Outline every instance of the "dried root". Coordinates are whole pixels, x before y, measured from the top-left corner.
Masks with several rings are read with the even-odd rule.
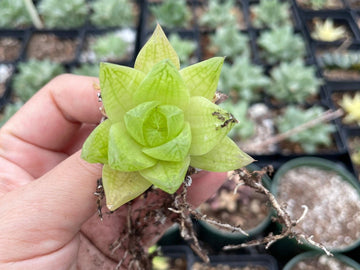
[[[127,223],[120,235],[119,239],[112,244],[111,249],[113,253],[121,251],[122,257],[115,269],[122,269],[121,267],[127,265],[126,269],[151,269],[151,262],[156,253],[149,255],[146,246],[141,244],[143,239],[151,237],[155,238],[160,236],[160,231],[149,230],[154,225],[163,225],[170,222],[179,224],[181,236],[204,262],[209,262],[209,258],[206,250],[201,247],[193,227],[192,216],[196,219],[205,221],[216,226],[227,230],[239,232],[248,235],[245,231],[239,227],[228,224],[224,224],[220,222],[209,218],[191,207],[187,200],[187,190],[192,181],[191,176],[195,171],[188,172],[181,190],[173,195],[166,194],[157,189],[152,189],[148,190],[140,201],[141,205],[134,208],[131,202],[127,204],[128,209],[127,214]],[[286,211],[285,206],[281,205],[270,191],[263,186],[261,179],[264,174],[272,172],[272,167],[266,167],[259,171],[250,172],[245,169],[237,169],[229,178],[231,179],[235,177],[238,179],[238,185],[235,190],[241,185],[246,185],[265,195],[268,199],[271,205],[276,211],[277,215],[276,219],[283,227],[281,233],[277,235],[271,234],[262,239],[258,239],[237,245],[230,245],[223,248],[224,250],[228,250],[260,245],[264,245],[268,248],[277,241],[286,237],[295,238],[299,243],[303,243],[304,240],[317,247],[322,249],[328,255],[332,255],[323,245],[312,240],[313,237],[298,233],[293,229],[302,219],[306,218],[307,207],[303,206],[304,210],[303,214],[298,220],[292,220],[290,216]],[[161,193],[161,200],[149,200],[151,194],[157,196]],[[101,207],[98,214],[101,218]],[[102,194],[98,199],[102,198]]]

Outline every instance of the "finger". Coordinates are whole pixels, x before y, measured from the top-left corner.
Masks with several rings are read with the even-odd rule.
[[[97,124],[101,118],[101,114],[99,110],[99,105],[94,84],[98,82],[97,78],[67,74],[59,76],[52,80],[46,85],[27,103],[20,110],[4,127],[5,131],[10,133],[22,140],[42,148],[57,151],[61,151],[81,125],[83,123]]]
[[[66,74],[57,77],[50,82],[45,86],[8,121],[0,131],[0,156],[17,165],[22,168],[36,178],[37,178],[63,160],[68,157],[69,142],[74,139],[84,123],[89,123],[95,126],[101,119],[97,97],[93,84],[98,82],[97,78]]]
[[[96,179],[101,178],[101,166],[94,164],[88,164],[80,158],[80,153],[77,152],[39,179],[4,195],[0,200],[0,210],[1,214],[0,231],[0,260],[24,260],[33,256],[40,256],[60,249],[67,243],[71,242],[74,236],[79,230],[83,222],[96,212],[96,208],[95,199],[93,193],[96,187]],[[34,249],[34,243],[36,243],[36,249]]]

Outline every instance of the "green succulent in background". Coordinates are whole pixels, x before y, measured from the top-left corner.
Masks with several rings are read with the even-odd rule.
[[[252,102],[256,101],[260,99],[260,91],[265,88],[270,84],[270,79],[264,75],[262,67],[252,64],[250,59],[247,57],[237,57],[232,65],[225,63],[223,67],[223,71],[221,74],[219,84],[219,89],[224,92],[233,96],[232,92],[235,92],[235,95],[240,99],[248,102]]]
[[[272,69],[270,73],[272,80],[270,86],[266,88],[266,93],[275,98],[279,101],[283,102],[296,103],[301,103],[305,102],[308,97],[316,95],[319,91],[319,87],[323,82],[320,78],[316,77],[316,70],[314,66],[305,66],[304,62],[300,59],[297,59],[289,63],[283,62],[278,66]]]
[[[237,28],[235,24],[227,25],[217,28],[215,34],[211,35],[210,40],[210,48],[214,48],[216,55],[228,57],[232,59],[238,56],[245,55],[245,56],[250,56],[249,39],[246,34],[241,33]]]
[[[99,76],[99,71],[100,69],[98,64],[88,63],[83,63],[85,64],[82,64],[78,67],[74,67],[76,68],[72,69],[72,73],[78,75],[90,76],[97,77]]]
[[[13,80],[12,86],[16,96],[20,98],[24,103],[29,99],[43,86],[54,77],[60,74],[65,72],[64,68],[60,64],[52,62],[49,60],[43,60],[41,61],[32,59],[26,62],[20,62],[18,65],[18,73],[14,75]]]
[[[120,59],[124,58],[127,54],[130,48],[130,44],[126,41],[116,32],[111,32],[104,35],[97,37],[94,42],[90,43],[90,48],[95,54],[96,60],[107,61],[114,59]]]
[[[321,55],[317,57],[318,62],[319,64],[322,68],[331,69],[336,69],[349,70],[360,71],[360,51],[346,51],[342,52],[328,52]]]
[[[212,171],[227,171],[244,166],[252,162],[252,158],[243,152],[238,147],[227,135],[236,122],[232,115],[212,102],[214,97],[224,58],[216,57],[179,70],[180,66],[179,58],[166,37],[160,26],[157,26],[152,36],[138,54],[134,68],[106,63],[100,65],[100,84],[102,100],[107,118],[92,132],[83,145],[82,156],[87,162],[104,164],[102,177],[107,206],[112,211],[136,197],[153,185],[169,193],[174,193],[183,181],[189,166]]]
[[[170,43],[179,56],[180,62],[182,66],[186,66],[190,64],[190,58],[195,52],[197,47],[197,43],[195,41],[186,39],[182,39],[178,34],[170,34],[169,39]]]
[[[209,0],[208,5],[206,10],[201,16],[199,19],[199,25],[215,29],[221,26],[232,24],[236,24],[236,19],[233,13],[233,9],[235,8],[234,0],[223,1],[221,0]]]
[[[324,8],[328,1],[329,0],[310,0],[308,1],[311,8],[314,9],[320,9]]]
[[[290,6],[288,2],[282,2],[279,0],[261,0],[259,4],[255,5],[251,8],[252,15],[254,16],[253,23],[254,27],[275,27],[285,25],[287,25],[291,23],[289,15],[291,14],[289,12]]]
[[[132,1],[126,0],[95,0],[90,2],[90,6],[93,12],[90,17],[90,20],[93,25],[100,27],[129,27],[134,25],[134,9]]]
[[[327,123],[321,123],[313,127],[307,129],[291,136],[288,140],[292,142],[299,143],[305,152],[310,154],[315,152],[319,146],[330,146],[332,142],[331,134],[336,130],[335,126],[331,124]],[[285,111],[284,114],[276,119],[276,123],[279,133],[283,133],[300,125],[308,122],[320,116],[324,111],[320,106],[314,106],[306,110],[295,106],[288,106]]]
[[[220,104],[220,106],[229,112],[234,115],[234,117],[238,120],[238,124],[234,126],[234,128],[229,132],[228,136],[234,140],[236,141],[239,140],[245,140],[251,137],[255,134],[255,124],[250,118],[249,120],[249,115],[247,113],[249,107],[249,103],[245,101],[240,101],[236,103],[234,103],[230,100],[228,100]]]
[[[160,5],[154,5],[150,6],[150,10],[155,17],[158,23],[163,26],[169,28],[184,27],[188,24],[191,17],[191,13],[187,5],[185,0],[164,0]]]
[[[65,29],[72,28],[76,28],[81,26],[85,23],[88,12],[88,8],[87,4],[85,0],[60,0],[62,1],[54,0],[41,0],[38,6],[39,12],[43,19],[44,23],[47,28],[61,28]]]
[[[7,104],[4,109],[3,113],[0,119],[0,127],[4,125],[23,105],[23,102],[19,101],[18,102],[12,103]]]
[[[0,5],[0,28],[11,28],[24,26],[28,26],[32,24],[31,18],[26,9],[23,0],[1,0]]]
[[[261,50],[262,57],[265,59],[268,64],[275,64],[281,61],[290,61],[296,58],[300,58],[304,57],[306,53],[304,40],[300,34],[294,34],[292,27],[288,26],[282,26],[270,30],[264,31],[260,34],[257,42]]]

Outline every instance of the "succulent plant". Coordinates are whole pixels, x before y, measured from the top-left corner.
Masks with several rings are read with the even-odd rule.
[[[288,2],[282,2],[279,0],[261,0],[259,4],[255,5],[251,8],[252,15],[254,16],[253,21],[253,25],[256,27],[275,27],[289,24],[291,23],[289,15],[289,9],[290,7]]]
[[[234,0],[223,1],[221,0],[209,0],[208,5],[206,10],[201,16],[199,19],[199,23],[201,26],[205,26],[214,29],[218,27],[230,24],[236,24],[236,19],[232,11],[235,7],[234,2]]]
[[[179,56],[180,62],[182,66],[186,66],[190,64],[190,58],[194,53],[197,47],[197,45],[195,41],[186,39],[183,39],[177,34],[174,33],[169,36],[169,39],[170,43]]]
[[[27,11],[23,2],[23,0],[1,0],[0,9],[0,28],[10,28],[24,26],[28,26],[32,24],[30,16]]]
[[[334,26],[334,21],[328,18],[324,21],[317,19],[314,20],[314,29],[312,33],[311,32],[311,37],[314,39],[327,42],[331,42],[342,39],[346,38],[347,34],[346,29],[344,26],[337,26],[339,27]]]
[[[310,0],[309,3],[311,8],[316,9],[320,9],[324,8],[328,1],[326,0]]]
[[[327,146],[331,145],[332,142],[331,135],[335,130],[335,126],[329,123],[321,123],[313,127],[312,127],[293,135],[288,139],[289,141],[299,143],[305,152],[310,154],[315,153],[318,147],[322,145]],[[279,133],[283,133],[296,127],[300,125],[308,122],[320,116],[324,111],[320,106],[314,106],[306,110],[293,106],[288,106],[282,116],[280,116],[276,119],[276,123]]]
[[[20,98],[24,102],[30,98],[43,86],[54,77],[64,72],[64,68],[60,64],[52,62],[48,60],[43,60],[41,61],[32,59],[27,62],[21,62],[18,66],[19,72],[14,75],[12,85],[16,96]]]
[[[254,65],[248,57],[237,57],[232,65],[225,63],[223,67],[223,71],[221,74],[219,84],[219,89],[224,92],[232,95],[231,92],[235,92],[235,95],[240,99],[248,102],[252,102],[256,101],[260,99],[260,91],[266,87],[270,84],[270,79],[263,74],[263,70],[261,66]]]
[[[179,70],[180,66],[178,56],[171,46],[160,26],[157,26],[153,34],[138,55],[133,68],[101,62],[100,71],[100,83],[102,100],[107,118],[92,132],[83,145],[82,156],[87,162],[104,164],[102,177],[107,206],[112,211],[136,197],[153,185],[169,193],[174,193],[183,181],[189,166],[212,171],[227,171],[244,166],[252,162],[251,158],[243,152],[238,147],[227,135],[236,122],[232,115],[212,102],[224,59],[220,57],[210,59]]]
[[[331,52],[325,53],[318,57],[317,58],[319,64],[322,68],[333,69],[354,70],[360,71],[360,52],[356,51],[347,51],[343,52]]]
[[[88,12],[88,7],[85,0],[64,0],[60,1],[54,0],[41,0],[38,6],[39,13],[42,17],[47,28],[65,28],[63,29],[72,28],[76,28],[81,26],[85,23]]]
[[[280,61],[290,61],[294,59],[303,57],[306,53],[304,40],[300,34],[294,34],[292,27],[286,25],[262,32],[259,37],[257,42],[262,51],[261,53],[263,58],[265,58],[266,62],[270,64],[274,64]]]
[[[78,75],[91,76],[98,77],[99,75],[99,65],[97,64],[87,63],[83,63],[85,64],[82,64],[78,67],[74,67],[76,68],[72,69],[72,73]]]
[[[90,50],[95,53],[95,57],[97,61],[108,61],[114,59],[121,59],[125,57],[128,52],[130,48],[130,44],[126,41],[116,32],[111,32],[104,35],[97,37],[94,42],[90,44]]]
[[[319,86],[322,84],[322,80],[316,77],[316,70],[314,66],[305,66],[303,61],[301,59],[297,59],[289,63],[283,62],[278,66],[272,69],[270,73],[271,75],[272,81],[269,87],[266,88],[266,93],[275,98],[279,101],[285,102],[296,103],[303,103],[309,97],[317,94],[319,90]]]
[[[164,0],[162,4],[150,6],[150,10],[155,17],[158,23],[165,27],[169,28],[184,27],[188,24],[191,17],[191,13],[187,5],[185,0]]]
[[[354,164],[359,165],[360,165],[360,145],[351,155],[351,159]]]
[[[238,30],[235,24],[230,24],[217,28],[215,34],[210,37],[211,44],[210,47],[215,51],[217,55],[222,56],[226,56],[232,59],[238,56],[244,55],[246,56],[250,56],[249,40],[247,36]]]
[[[345,112],[346,114],[344,118],[344,122],[349,124],[354,123],[358,123],[356,124],[360,126],[360,92],[358,92],[354,95],[353,99],[350,95],[347,94],[343,95],[343,97],[340,103],[340,105]]]
[[[90,20],[93,25],[100,27],[129,27],[134,25],[134,18],[133,5],[131,1],[127,0],[95,0],[90,3],[91,8],[93,12],[90,17]]]
[[[249,115],[247,113],[249,105],[248,102],[244,101],[240,101],[236,103],[234,103],[230,100],[228,100],[220,104],[220,106],[229,112],[234,115],[234,117],[238,120],[238,124],[234,126],[234,128],[229,132],[228,136],[236,141],[237,140],[245,140],[249,138],[255,134],[255,124],[250,118],[249,120]]]
[[[7,104],[4,109],[2,116],[0,119],[0,127],[4,125],[23,105],[23,102],[19,101],[18,102],[12,103]]]

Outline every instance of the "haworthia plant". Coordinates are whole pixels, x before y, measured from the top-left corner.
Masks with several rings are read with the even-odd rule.
[[[201,169],[213,171],[227,171],[242,167],[252,162],[252,158],[242,151],[238,147],[227,135],[236,122],[232,115],[214,103],[213,100],[224,59],[220,57],[215,57],[180,70],[179,59],[160,26],[157,26],[152,36],[144,46],[137,57],[134,68],[106,63],[100,65],[100,85],[103,104],[107,117],[90,135],[83,145],[82,158],[91,163],[104,163],[102,175],[107,205],[110,210],[114,210],[136,197],[153,185],[169,193],[174,193],[183,181],[189,165]]]

